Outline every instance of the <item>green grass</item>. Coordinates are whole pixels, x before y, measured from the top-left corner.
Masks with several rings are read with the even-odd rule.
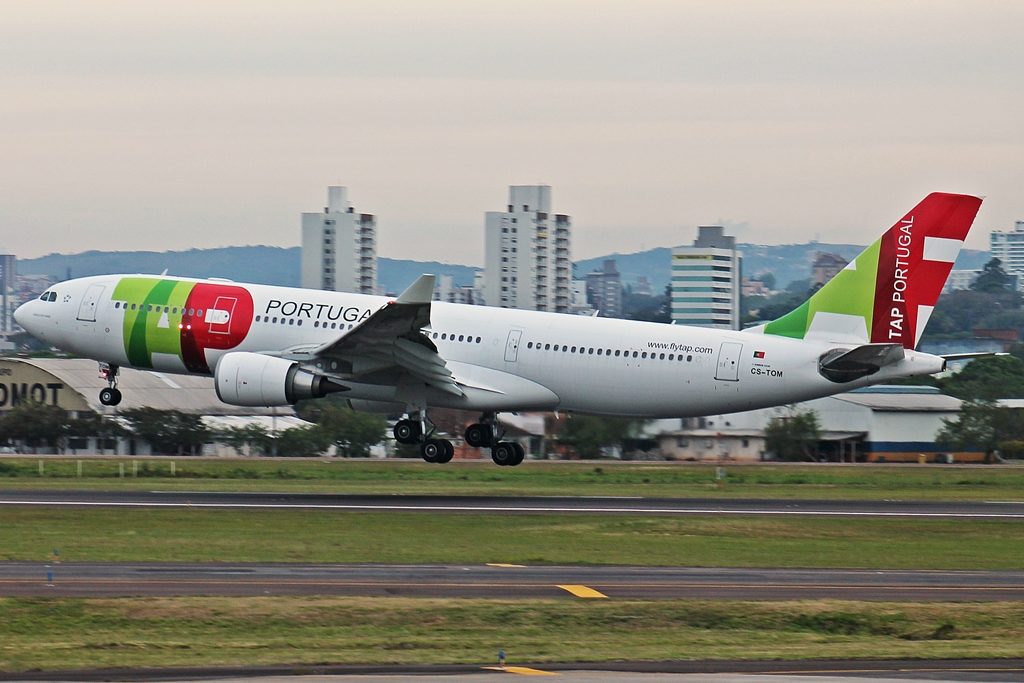
[[[0,560],[45,561],[55,547],[64,561],[347,562],[430,563],[614,564],[767,567],[834,567],[944,569],[1021,569],[1024,565],[1024,523],[997,520],[777,518],[708,515],[679,517],[456,513],[373,513],[303,510],[123,509],[94,508],[82,509],[13,506],[0,509]]]
[[[90,667],[134,667],[316,663],[493,663],[498,648],[506,649],[510,664],[570,661],[800,658],[970,658],[1019,656],[1024,633],[1024,603],[973,604],[865,604],[834,601],[787,602],[625,601],[544,600],[525,603],[512,601],[314,597],[241,598],[0,599],[0,672]]]
[[[527,462],[517,468],[499,468],[488,462],[457,462],[442,466],[413,462],[309,459],[81,458],[83,477],[78,478],[75,458],[0,458],[0,488],[104,488],[224,491],[263,491],[368,494],[555,495],[612,495],[658,497],[731,497],[934,500],[1024,500],[1024,466],[855,465],[728,465],[725,483],[719,487],[714,480],[714,466],[675,463],[559,462]],[[176,476],[170,476],[170,463],[175,462]],[[40,477],[38,466],[41,459],[45,470]],[[123,464],[125,477],[119,476]]]

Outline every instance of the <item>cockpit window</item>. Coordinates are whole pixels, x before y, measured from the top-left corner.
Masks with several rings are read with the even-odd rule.
[[[56,291],[47,291],[40,295],[39,299],[43,301],[52,302],[56,301]]]
[[[49,294],[48,301],[51,302],[55,302],[57,298],[57,296],[56,292],[52,291]]]

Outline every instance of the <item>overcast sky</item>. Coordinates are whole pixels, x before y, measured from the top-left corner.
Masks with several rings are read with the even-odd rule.
[[[573,258],[690,242],[698,224],[726,222],[742,241],[765,243],[820,241],[869,243],[930,190],[986,195],[969,247],[987,248],[987,234],[1024,217],[1024,3],[1008,0],[849,1],[525,0],[296,1],[52,2],[0,2],[0,248],[24,257],[85,250],[172,249],[248,244],[297,245],[300,212],[322,208],[328,184],[346,184],[357,211],[377,214],[380,256],[482,264],[484,211],[504,208],[509,184],[551,184],[555,211],[573,216]]]

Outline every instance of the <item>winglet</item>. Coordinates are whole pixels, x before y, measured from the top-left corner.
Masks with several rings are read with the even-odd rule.
[[[398,304],[426,304],[432,301],[435,284],[436,276],[431,274],[423,274],[405,290],[404,290],[394,302]]]

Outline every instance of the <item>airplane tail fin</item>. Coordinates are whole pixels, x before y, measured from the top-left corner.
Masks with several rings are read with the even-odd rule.
[[[899,344],[908,350],[916,347],[981,204],[981,199],[974,196],[944,193],[931,193],[839,273],[795,310],[755,330],[774,335],[846,343]]]

